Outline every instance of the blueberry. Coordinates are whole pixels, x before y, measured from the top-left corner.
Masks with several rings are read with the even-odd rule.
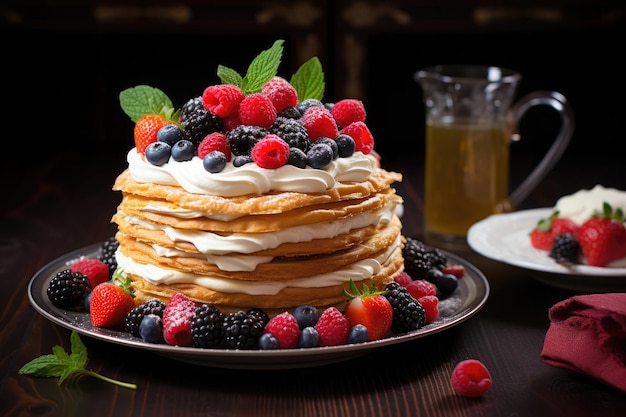
[[[87,312],[91,311],[90,310],[90,304],[92,292],[89,292],[85,298],[84,303],[84,307]]]
[[[164,126],[159,129],[157,133],[157,141],[166,143],[171,146],[172,146],[177,142],[184,139],[183,133],[179,126],[173,123]]]
[[[338,158],[338,146],[334,139],[329,138],[325,137],[320,137],[316,139],[315,143],[323,143],[328,144],[331,148],[333,152],[333,160]]]
[[[188,140],[184,139],[180,140],[173,145],[171,149],[171,154],[173,159],[178,162],[188,161],[192,159],[195,151],[193,143]]]
[[[297,104],[296,109],[302,114],[304,114],[308,108],[315,106],[320,106],[324,107],[324,105],[320,100],[311,98],[310,99],[306,99],[303,101]]]
[[[233,160],[233,166],[236,167],[240,167],[248,163],[253,162],[252,157],[249,155],[237,155]]]
[[[292,314],[296,319],[299,325],[300,330],[304,328],[314,326],[317,322],[320,316],[318,309],[314,306],[307,304],[303,304],[295,308]]]
[[[339,157],[346,158],[344,157],[349,157],[353,155],[356,149],[356,145],[354,140],[351,136],[344,134],[339,134],[335,139],[336,145],[337,143]]]
[[[161,317],[155,314],[146,314],[140,323],[139,330],[139,334],[142,339],[148,343],[159,344],[164,344],[162,320]]]
[[[310,326],[306,327],[301,331],[298,342],[298,347],[303,348],[308,348],[317,347],[319,343],[319,333],[314,327]]]
[[[273,335],[269,333],[265,333],[260,336],[258,343],[259,347],[261,350],[265,350],[278,349],[279,347],[279,343],[277,338]]]
[[[458,286],[458,280],[456,276],[452,274],[446,273],[442,273],[438,278],[435,284],[440,292],[444,295],[448,295],[454,292]]]
[[[145,152],[145,156],[148,162],[156,166],[160,166],[166,163],[170,159],[172,149],[170,145],[164,142],[157,141],[152,143],[147,147]]]
[[[325,167],[332,162],[333,158],[333,150],[328,144],[315,142],[311,147],[307,153],[307,164],[313,168],[319,169]]]
[[[299,148],[294,147],[290,147],[290,151],[289,156],[287,163],[294,166],[302,169],[306,168],[307,163],[306,156],[305,152]]]
[[[220,151],[215,150],[210,152],[204,157],[203,161],[203,165],[205,170],[212,173],[216,173],[220,172],[225,168],[227,161],[226,157],[224,153]]]
[[[350,330],[348,335],[348,339],[347,343],[350,344],[366,342],[368,340],[369,334],[367,327],[361,324],[355,324]]]

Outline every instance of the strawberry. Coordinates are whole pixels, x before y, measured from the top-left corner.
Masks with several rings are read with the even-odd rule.
[[[354,282],[350,280],[350,292],[344,288],[343,292],[349,298],[344,310],[344,313],[348,320],[350,328],[357,324],[363,324],[368,330],[368,340],[370,341],[379,339],[385,337],[389,332],[391,328],[393,316],[393,310],[391,304],[384,295],[383,291],[380,291],[372,284],[371,288],[366,284],[359,290]]]
[[[72,272],[79,272],[87,276],[93,289],[99,284],[109,280],[109,266],[99,259],[81,258],[69,266]]]
[[[129,292],[130,287],[128,278],[119,282],[120,277],[116,277],[116,281],[110,281],[104,282],[96,286],[91,293],[90,308],[90,316],[92,326],[99,327],[116,327],[123,326],[126,315],[135,307],[134,297]]]
[[[145,114],[137,120],[134,129],[134,141],[138,152],[144,154],[147,147],[152,143],[157,141],[157,132],[164,126],[172,122],[162,116],[155,114]]]
[[[553,211],[549,217],[540,219],[535,228],[531,231],[530,236],[531,245],[538,250],[550,251],[553,245],[555,237],[561,234],[568,233],[576,237],[579,227],[573,220],[563,217],[558,217],[559,213],[558,211]]]
[[[621,209],[613,210],[611,206],[605,202],[601,213],[597,212],[589,219],[582,224],[578,233],[578,237],[581,249],[584,256],[589,265],[603,267],[613,261],[626,257],[626,229],[624,223],[624,214]]]
[[[166,304],[163,314],[163,330],[165,342],[169,345],[188,346],[193,346],[193,341],[191,334],[191,323],[196,306],[194,302],[182,293],[175,293]]]

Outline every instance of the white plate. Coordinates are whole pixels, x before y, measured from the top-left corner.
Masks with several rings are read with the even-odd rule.
[[[626,268],[620,264],[609,267],[596,267],[582,264],[578,265],[566,266],[559,264],[549,257],[547,252],[536,249],[531,245],[529,235],[540,219],[549,216],[553,209],[549,208],[540,208],[509,213],[492,215],[483,220],[476,223],[469,229],[467,239],[469,246],[483,256],[508,264],[526,269],[532,272],[533,277],[549,285],[570,290],[588,292],[609,292],[626,290]]]
[[[450,263],[460,264],[465,267],[466,275],[460,279],[458,289],[448,298],[440,300],[440,317],[431,323],[415,331],[375,341],[349,345],[325,347],[276,350],[249,350],[205,349],[146,343],[124,331],[92,327],[88,313],[63,310],[53,306],[47,296],[46,291],[50,281],[58,272],[66,268],[69,263],[81,256],[96,257],[100,250],[100,245],[93,245],[67,254],[49,263],[34,275],[28,287],[29,300],[35,309],[46,318],[55,323],[84,335],[108,342],[148,351],[177,360],[199,365],[226,368],[249,369],[280,369],[309,367],[343,361],[366,353],[377,348],[422,338],[458,325],[478,312],[488,298],[489,286],[485,276],[475,267],[466,261],[446,252]]]

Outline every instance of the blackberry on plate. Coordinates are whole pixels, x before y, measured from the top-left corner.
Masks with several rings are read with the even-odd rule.
[[[191,334],[194,347],[203,348],[210,348],[219,347],[223,340],[223,326],[224,314],[218,308],[211,304],[201,304],[194,312],[191,322]]]
[[[553,245],[549,254],[550,257],[555,259],[555,261],[560,263],[575,262],[578,260],[580,249],[580,245],[578,239],[570,233],[564,233],[556,236]]]
[[[229,132],[226,135],[229,142],[232,154],[236,156],[241,155],[250,155],[252,149],[258,141],[270,132],[266,129],[258,126],[244,125],[239,125]]]
[[[114,236],[109,238],[101,245],[101,249],[97,259],[101,261],[106,264],[109,268],[109,276],[111,278],[117,267],[117,262],[115,258],[115,253],[119,247],[119,243]]]
[[[298,120],[281,117],[277,117],[274,123],[270,127],[270,133],[275,134],[289,144],[290,148],[298,148],[306,153],[310,146],[311,142],[307,131],[303,124]]]
[[[438,248],[428,249],[424,243],[414,238],[406,237],[406,241],[402,250],[404,261],[405,271],[410,275],[413,280],[424,279],[429,279],[433,269],[440,270],[446,266],[447,258],[445,254]]]
[[[147,301],[141,305],[137,306],[127,313],[124,323],[125,327],[125,330],[134,336],[140,337],[140,333],[139,331],[141,322],[146,315],[152,314],[162,318],[166,304],[158,299],[154,298]]]
[[[80,310],[84,308],[84,303],[85,299],[92,290],[89,278],[85,275],[79,272],[73,272],[68,268],[57,273],[51,280],[47,289],[47,296],[54,306],[67,310]]]
[[[265,326],[261,317],[257,314],[249,314],[243,311],[225,315],[222,324],[223,335],[226,348],[233,349],[253,349],[258,348],[259,339],[263,333]]]
[[[421,328],[425,323],[425,310],[413,296],[411,296],[407,289],[396,282],[390,282],[385,289],[385,296],[389,301],[392,307],[393,313],[392,330],[399,333],[403,333]]]

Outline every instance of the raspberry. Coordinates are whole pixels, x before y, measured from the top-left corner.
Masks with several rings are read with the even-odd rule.
[[[356,147],[356,151],[360,151],[364,154],[369,154],[373,150],[374,146],[374,139],[371,133],[364,122],[358,121],[352,123],[341,130],[338,134],[346,134],[350,136],[354,139]]]
[[[70,267],[71,272],[79,272],[88,277],[92,288],[101,283],[109,280],[109,268],[107,264],[97,259],[82,258],[74,262]]]
[[[269,169],[276,169],[281,167],[287,163],[289,156],[289,145],[279,137],[277,135],[269,134],[256,143],[252,149],[251,154],[253,160],[259,167]]]
[[[191,334],[191,325],[194,312],[196,308],[195,303],[182,293],[175,293],[166,304],[163,314],[163,330],[165,342],[169,345],[188,346],[192,346],[193,342]]]
[[[401,285],[401,286],[406,287],[411,283],[413,282],[413,280],[409,274],[404,271],[394,277],[394,281]]]
[[[226,157],[227,161],[231,161],[231,155],[230,144],[226,136],[219,132],[214,132],[207,135],[200,143],[197,150],[197,154],[200,159],[204,159],[205,156],[212,151],[217,150],[222,152]]]
[[[418,299],[424,296],[435,296],[437,293],[437,289],[436,285],[424,279],[413,280],[409,285],[406,285],[406,288],[411,295],[416,299]]]
[[[312,106],[306,110],[302,118],[302,122],[312,143],[318,138],[321,137],[335,138],[338,134],[338,130],[337,125],[331,113],[325,107],[317,106]]]
[[[443,274],[444,273],[452,274],[458,278],[462,278],[465,274],[465,269],[463,265],[456,264],[454,265],[445,266],[442,270]]]
[[[437,318],[439,314],[438,303],[439,305],[439,300],[437,296],[433,294],[434,295],[425,295],[418,298],[417,300],[422,306],[425,312],[425,325],[431,322]]]
[[[331,111],[331,113],[338,125],[344,127],[349,125],[354,122],[364,122],[366,117],[365,108],[361,100],[354,99],[344,99],[335,103]]]
[[[454,369],[451,376],[451,383],[455,391],[459,394],[466,397],[479,397],[489,390],[492,384],[492,380],[488,370],[482,362],[474,359],[468,359],[458,363]]]
[[[265,326],[264,332],[271,334],[278,340],[279,348],[282,349],[296,348],[298,346],[298,342],[300,335],[300,329],[299,324],[295,316],[288,312],[284,312],[271,318]]]
[[[223,130],[226,134],[242,124],[239,118],[239,114],[237,113],[233,113],[228,117],[223,119]]]
[[[323,311],[314,327],[317,331],[319,335],[319,346],[332,346],[341,345],[347,343],[350,328],[348,320],[336,307],[329,307]]]
[[[254,93],[244,98],[239,105],[239,111],[238,109],[239,118],[242,124],[260,126],[268,129],[276,119],[277,115],[276,110],[270,99],[266,96],[260,93]]]
[[[295,107],[298,102],[298,97],[295,89],[288,81],[281,77],[275,76],[270,81],[266,82],[262,88],[261,93],[267,96],[273,104],[277,113],[282,111],[288,107]]]
[[[245,97],[243,91],[237,86],[229,84],[221,84],[207,87],[202,94],[202,102],[205,109],[220,117],[225,118],[237,112],[240,103]]]

